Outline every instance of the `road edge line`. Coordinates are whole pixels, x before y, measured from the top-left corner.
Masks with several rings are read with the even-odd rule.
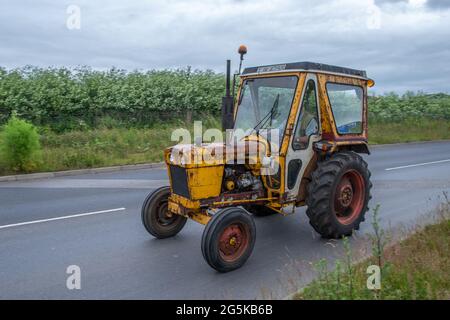
[[[19,181],[41,179],[51,178],[58,177],[79,175],[84,174],[90,174],[105,173],[123,171],[145,169],[155,169],[164,167],[164,162],[158,162],[156,163],[150,163],[140,164],[126,165],[105,167],[82,169],[78,169],[61,171],[49,172],[42,172],[26,174],[12,175],[4,176],[0,176],[0,182],[4,182]]]

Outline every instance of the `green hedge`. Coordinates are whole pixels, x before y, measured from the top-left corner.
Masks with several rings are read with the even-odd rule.
[[[392,93],[381,96],[369,97],[368,103],[369,105],[369,112],[373,120],[377,120],[393,122],[403,121],[409,119],[420,119],[424,118],[429,119],[443,119],[450,120],[450,95],[441,93],[437,94],[429,94],[408,92],[401,96],[394,93]]]
[[[20,118],[26,119],[37,125],[43,126],[48,125],[52,127],[67,126],[77,126],[82,122],[95,126],[97,120],[106,116],[118,119],[130,124],[144,124],[156,116],[171,117],[177,114],[184,114],[188,111],[218,114],[220,110],[221,98],[224,94],[225,78],[223,74],[218,74],[209,70],[205,71],[186,69],[141,72],[137,71],[131,72],[115,69],[104,71],[97,71],[85,68],[71,70],[66,68],[56,69],[50,68],[46,69],[30,67],[8,71],[0,68],[0,124],[5,123],[14,110]]]
[[[23,67],[19,69],[7,70],[0,67],[0,125],[5,123],[14,111],[19,117],[39,126],[46,126],[59,131],[104,125],[112,127],[119,125],[134,126],[146,126],[160,120],[171,119],[175,117],[183,117],[188,113],[202,113],[216,116],[220,114],[221,98],[224,94],[225,78],[223,74],[210,71],[193,70],[189,68],[174,70],[128,72],[116,69],[98,71],[85,67],[76,69]],[[413,118],[450,119],[450,96],[446,94],[421,94],[407,93],[402,96],[391,94],[369,98],[370,120],[394,122]]]

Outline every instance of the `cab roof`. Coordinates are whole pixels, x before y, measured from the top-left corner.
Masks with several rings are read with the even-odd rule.
[[[355,76],[360,77],[367,78],[366,71],[362,70],[358,70],[349,68],[332,65],[325,64],[312,62],[293,62],[289,63],[270,65],[257,66],[253,67],[248,67],[243,70],[242,75],[257,73],[266,73],[293,70],[298,70],[316,72],[321,72],[334,73],[349,76]]]

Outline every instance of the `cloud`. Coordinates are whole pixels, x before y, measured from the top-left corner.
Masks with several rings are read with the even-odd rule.
[[[42,0],[38,2],[30,0],[17,0],[3,6],[0,15],[0,63],[8,68],[18,67],[29,64],[43,66],[74,66],[85,65],[101,69],[113,67],[128,69],[175,68],[190,65],[195,68],[209,68],[223,72],[225,59],[233,58],[233,67],[237,68],[237,46],[243,42],[250,48],[245,60],[246,66],[254,65],[307,60],[365,69],[377,81],[376,92],[414,90],[424,90],[430,92],[449,91],[450,69],[447,63],[450,59],[450,43],[442,39],[448,39],[450,34],[450,9],[439,1],[428,0],[423,7],[411,6],[408,1],[366,0],[317,0],[270,0],[192,0],[188,1],[168,0],[91,1],[85,0]],[[71,3],[81,8],[81,29],[69,30],[66,26],[67,15],[66,10]]]
[[[450,1],[446,0],[374,0],[375,4],[379,6],[390,5],[396,5],[400,4],[403,5],[418,6],[422,6],[422,5],[428,8],[429,9],[438,9],[436,10],[446,9],[450,8]]]
[[[428,0],[427,3],[427,4],[430,8],[441,9],[445,9],[450,8],[450,1],[446,0]]]

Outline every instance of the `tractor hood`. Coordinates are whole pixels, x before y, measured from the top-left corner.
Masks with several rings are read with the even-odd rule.
[[[247,164],[252,166],[259,167],[263,161],[264,157],[270,156],[270,146],[264,138],[260,136],[249,136],[234,144],[222,143],[206,143],[200,145],[190,144],[180,144],[170,147],[165,150],[165,160],[167,164],[175,165],[185,167],[213,166],[229,164]]]

